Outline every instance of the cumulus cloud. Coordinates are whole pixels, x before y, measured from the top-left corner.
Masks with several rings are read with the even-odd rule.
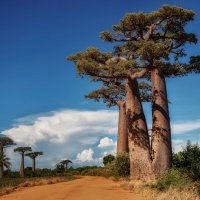
[[[110,147],[116,145],[113,140],[114,139],[112,139],[108,137],[105,137],[101,139],[99,145],[97,146],[101,148]]]
[[[18,143],[25,143],[30,145],[34,145],[37,141],[45,141],[47,140],[52,143],[58,143],[62,144],[70,137],[73,135],[78,135],[81,133],[80,138],[83,139],[81,135],[85,135],[84,140],[82,140],[83,144],[87,144],[87,135],[96,135],[100,133],[103,134],[116,134],[117,112],[115,111],[100,110],[98,111],[89,111],[67,110],[58,112],[54,112],[51,116],[39,116],[33,121],[31,125],[25,125],[23,124],[5,131],[2,133],[11,137]],[[96,142],[95,138],[89,137],[89,144]],[[23,121],[25,124],[25,117]],[[30,120],[30,117],[27,119]]]
[[[76,159],[83,162],[90,161],[94,160],[93,159],[93,157],[94,151],[90,148],[88,149],[86,149],[82,151],[82,152],[77,154],[77,158]]]
[[[117,111],[105,110],[90,111],[68,110],[60,110],[62,111],[53,112],[34,116],[30,116],[22,118],[17,120],[14,127],[10,129],[3,131],[3,134],[9,136],[16,142],[18,146],[32,146],[35,150],[39,150],[44,151],[44,155],[42,159],[38,158],[38,163],[40,167],[51,167],[53,166],[62,159],[66,157],[75,161],[77,157],[77,153],[84,151],[86,149],[92,148],[95,153],[94,157],[96,159],[101,156],[102,152],[97,146],[102,136],[107,136],[111,137],[116,135],[117,129],[117,120],[118,116]],[[19,156],[13,153],[13,149],[10,149],[8,153],[12,160],[14,166],[19,166]]]
[[[200,122],[199,120],[197,121],[192,121],[177,123],[172,123],[172,133],[177,134],[181,134],[192,131],[199,129],[200,129]]]

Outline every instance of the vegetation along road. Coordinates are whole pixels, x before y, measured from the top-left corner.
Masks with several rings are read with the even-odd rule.
[[[49,185],[37,186],[30,188],[23,188],[22,190],[0,197],[1,200],[40,200],[38,199],[45,200],[113,200],[111,199],[118,200],[141,200],[145,199],[138,195],[120,188],[119,184],[107,179],[100,177],[82,177],[84,178],[77,179],[72,181]]]

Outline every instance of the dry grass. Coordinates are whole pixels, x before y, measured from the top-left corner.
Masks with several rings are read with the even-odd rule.
[[[32,180],[28,180],[22,183],[17,186],[13,187],[5,187],[0,189],[0,196],[8,194],[14,191],[20,190],[22,188],[27,187],[31,187],[43,185],[54,184],[62,182],[64,182],[68,181],[68,179],[57,177],[58,178],[46,179],[42,179]]]
[[[139,181],[122,181],[121,183],[121,187],[124,189],[128,190],[133,191],[144,196],[146,200],[150,199],[157,200],[200,200],[199,196],[196,194],[194,190],[186,187],[180,187],[174,188],[170,187],[167,191],[158,191],[157,189],[153,189],[145,186],[146,183]]]

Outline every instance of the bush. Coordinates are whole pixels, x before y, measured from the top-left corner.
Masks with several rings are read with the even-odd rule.
[[[183,173],[187,173],[193,180],[200,180],[200,146],[199,148],[198,144],[192,145],[190,141],[188,141],[186,147],[183,149],[184,150],[173,155],[173,167],[177,169]]]
[[[20,176],[19,172],[14,171],[14,172],[10,170],[5,170],[4,173],[4,177],[7,178],[20,178]]]
[[[114,161],[115,163],[116,171],[119,176],[125,177],[130,175],[130,163],[129,154],[127,153],[120,153],[122,154],[118,154],[116,157],[115,161]]]
[[[115,156],[114,156],[110,154],[108,156],[107,154],[104,158],[103,156],[103,162],[104,166],[105,166],[115,160]]]
[[[189,185],[193,182],[192,181],[186,174],[182,173],[179,171],[175,169],[171,169],[170,171],[162,175],[159,179],[156,184],[151,184],[150,187],[155,188],[161,191],[164,191],[169,189],[169,187],[175,187],[180,186],[180,187],[184,186]]]
[[[103,175],[106,176],[122,177],[126,177],[129,176],[130,172],[130,165],[129,154],[127,153],[120,153],[122,154],[118,154],[114,160],[106,165],[103,171]]]
[[[71,168],[68,170],[68,171],[74,175],[82,175],[97,176],[101,176],[102,174],[102,167],[92,166],[83,166],[85,167],[80,167],[75,169]]]

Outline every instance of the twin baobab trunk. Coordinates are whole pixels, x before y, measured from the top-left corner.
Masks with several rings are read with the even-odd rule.
[[[149,180],[153,179],[152,169],[151,164],[150,149],[150,145],[148,131],[146,123],[146,121],[141,102],[140,98],[138,85],[137,80],[133,80],[129,79],[126,85],[126,113],[127,117],[128,139],[129,143],[130,161],[130,174],[132,179],[145,180]]]
[[[117,154],[125,152],[128,152],[128,134],[127,130],[126,115],[126,107],[125,102],[121,101],[120,101],[116,104],[118,104],[119,110],[119,114],[118,127],[117,144]]]
[[[20,176],[23,177],[24,177],[24,152],[23,154],[22,152],[21,157],[22,155],[21,160],[20,172]]]
[[[170,120],[168,107],[168,103],[166,85],[164,76],[161,70],[157,69],[154,69],[151,74],[152,88],[153,99],[152,112],[153,117],[152,138],[152,154],[154,170],[157,175],[167,170],[171,167],[172,154],[171,137]]]

